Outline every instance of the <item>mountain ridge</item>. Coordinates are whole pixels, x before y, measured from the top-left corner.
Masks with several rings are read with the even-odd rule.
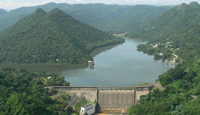
[[[3,9],[0,9],[0,17],[2,17],[7,14],[7,11]]]
[[[54,3],[48,3],[48,4],[32,7],[24,7],[9,11],[4,17],[0,17],[0,32],[1,32],[13,25],[19,20],[29,15],[34,12],[37,8],[41,8],[48,12],[55,8],[58,8],[70,15],[74,18],[82,22],[100,29],[106,31],[113,33],[123,32],[127,32],[128,28],[129,30],[129,25],[133,26],[131,28],[135,27],[136,24],[141,22],[144,21],[149,20],[161,14],[171,7],[166,6],[160,7],[159,7],[144,5],[131,6],[125,5],[126,6],[114,5],[94,4],[79,4],[71,5],[64,3],[58,3],[60,4]]]

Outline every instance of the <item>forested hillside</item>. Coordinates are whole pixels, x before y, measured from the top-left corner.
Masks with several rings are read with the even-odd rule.
[[[200,110],[198,109],[200,106],[200,73],[199,75],[200,67],[200,59],[193,64],[187,68],[181,65],[173,69],[168,70],[168,71],[160,76],[159,75],[159,79],[161,83],[164,87],[165,88],[164,90],[156,89],[152,92],[145,96],[142,96],[140,100],[138,105],[131,107],[129,113],[131,115],[142,115],[153,114],[160,115],[164,114],[168,115],[196,115],[200,114]]]
[[[64,114],[69,115],[73,110],[73,108],[68,105],[68,103],[71,97],[69,95],[65,94],[60,94],[60,98],[53,98],[54,96],[57,92],[56,90],[50,90],[44,89],[44,86],[53,86],[57,85],[62,86],[69,86],[69,83],[64,80],[65,79],[61,77],[54,74],[47,74],[43,73],[29,72],[25,70],[16,71],[16,70],[9,68],[2,68],[4,69],[0,69],[0,112],[1,115],[33,115],[62,115]]]
[[[82,22],[93,26],[102,30],[114,33],[119,32],[126,32],[131,28],[133,28],[140,23],[154,18],[158,16],[170,8],[170,7],[166,6],[158,7],[145,5],[129,6],[112,5],[96,4],[78,4],[72,5],[61,3],[63,4],[49,3],[44,5],[32,7],[24,7],[9,11],[4,16],[0,16],[0,32],[1,32],[6,29],[13,25],[18,21],[34,12],[37,8],[41,8],[48,12],[55,8],[59,8],[60,9],[64,12],[70,15],[76,19]]]
[[[48,13],[41,9],[37,9],[34,13],[27,17],[26,17],[18,22],[13,26],[0,34],[0,62],[25,63],[72,63],[72,64],[76,63],[80,64],[83,63],[87,63],[87,60],[92,58],[89,53],[94,49],[106,45],[123,42],[125,40],[114,37],[110,34],[104,32],[82,23],[76,20],[70,16],[58,9],[54,9]]]
[[[150,93],[146,96],[142,96],[140,102],[137,106],[133,107],[129,111],[131,115],[133,114],[140,115],[152,114],[156,114],[189,115],[195,115],[200,114],[199,108],[200,96],[199,92],[200,90],[199,84],[200,84],[199,74],[200,68],[200,46],[199,48],[200,40],[200,25],[199,21],[200,15],[198,12],[200,11],[200,6],[197,2],[193,2],[188,5],[184,4],[179,5],[171,9],[165,13],[161,16],[151,21],[151,27],[156,27],[150,29],[149,22],[147,25],[143,24],[146,29],[142,27],[138,30],[138,34],[131,34],[136,37],[145,40],[149,40],[150,42],[146,44],[138,46],[138,50],[142,51],[151,55],[154,55],[156,59],[163,59],[163,61],[170,60],[176,65],[175,68],[169,70],[165,73],[159,76],[158,80],[159,80],[162,86],[164,86],[164,90],[156,89]],[[142,28],[145,33],[142,34]],[[157,21],[159,23],[152,23]],[[163,20],[161,23],[161,18]]]

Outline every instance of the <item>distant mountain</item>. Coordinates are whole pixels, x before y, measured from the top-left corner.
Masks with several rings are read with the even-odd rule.
[[[154,18],[160,15],[164,12],[170,8],[171,7],[163,6],[164,7],[159,6],[159,7],[143,5],[131,6],[110,5],[98,4],[81,4],[71,5],[63,3],[61,4],[51,3],[49,3],[44,5],[32,7],[24,7],[14,10],[8,12],[4,17],[0,17],[0,32],[1,32],[13,25],[19,20],[29,15],[34,12],[37,8],[41,8],[48,12],[55,8],[58,8],[70,15],[76,19],[82,22],[93,26],[102,30],[114,33],[119,32],[126,32],[131,28],[133,28],[141,22],[149,20]]]
[[[8,12],[6,10],[0,9],[0,17],[2,17]]]
[[[81,18],[75,17],[85,23],[86,23],[101,29],[110,32],[126,32],[131,28],[132,28],[142,22],[148,20],[152,19],[160,15],[164,12],[170,8],[171,7],[164,7],[166,6],[160,7],[150,6],[146,5],[126,6],[114,5],[94,4],[88,4],[84,5],[74,5],[73,7],[77,8],[75,9],[80,9],[83,13],[88,15],[93,18],[93,19],[92,23],[89,19],[81,20]]]
[[[80,63],[87,63],[87,60],[91,58],[89,54],[95,48],[110,44],[117,43],[125,41],[124,40],[114,37],[110,34],[101,31],[78,21],[65,13],[58,9],[55,9],[47,13],[42,9],[39,8],[32,14],[19,21],[13,26],[0,34],[0,62],[4,62],[27,63]]]
[[[175,7],[174,7],[167,11],[163,14],[152,20],[142,24],[136,29],[131,31],[128,35],[130,37],[143,39],[147,40],[156,39],[164,39],[171,38],[180,34],[199,23],[200,17],[200,6],[197,2],[193,2],[188,5],[184,3]]]

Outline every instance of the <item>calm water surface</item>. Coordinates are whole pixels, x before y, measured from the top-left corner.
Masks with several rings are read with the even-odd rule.
[[[71,86],[128,86],[137,84],[153,82],[157,79],[159,75],[171,68],[174,66],[170,65],[166,65],[160,61],[156,61],[153,56],[149,56],[140,52],[137,51],[137,45],[143,43],[143,42],[136,41],[134,40],[126,39],[126,42],[113,48],[103,52],[95,56],[94,59],[95,64],[94,68],[89,68],[91,67],[86,68],[74,69],[64,71],[59,74],[66,77],[64,78],[71,83]]]

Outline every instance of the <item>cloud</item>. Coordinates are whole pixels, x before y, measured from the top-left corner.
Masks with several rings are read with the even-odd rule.
[[[30,6],[30,3],[26,2],[20,2],[6,1],[7,2],[0,1],[0,8],[4,9],[9,10],[17,8],[24,6]]]

